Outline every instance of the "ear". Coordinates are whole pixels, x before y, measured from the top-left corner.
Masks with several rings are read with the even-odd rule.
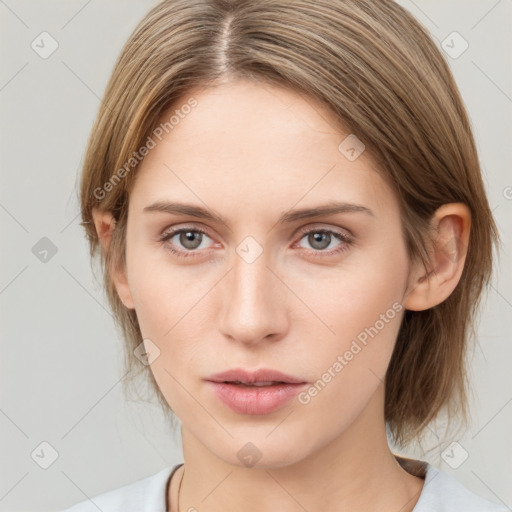
[[[408,290],[403,303],[406,309],[417,311],[429,309],[439,304],[449,297],[459,282],[466,258],[470,232],[471,215],[468,207],[462,203],[450,203],[442,206],[437,210],[431,220],[433,236],[430,252],[431,270],[427,271],[420,262],[413,264],[409,276]]]
[[[113,231],[114,231],[116,225],[116,221],[111,212],[100,210],[96,208],[93,208],[92,215],[96,230],[104,253],[107,253],[109,249]],[[134,309],[134,302],[129,287],[125,268],[120,268],[113,271],[112,278],[117,292],[124,305],[129,309]]]

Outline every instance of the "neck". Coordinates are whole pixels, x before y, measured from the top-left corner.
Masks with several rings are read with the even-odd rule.
[[[389,449],[383,415],[380,422],[375,422],[375,412],[382,409],[383,390],[377,391],[359,417],[339,435],[304,458],[294,463],[262,468],[231,464],[218,457],[205,447],[189,429],[182,428],[183,451],[186,471],[178,475],[179,480],[183,474],[180,496],[180,511],[197,510],[204,512],[219,512],[227,510],[261,511],[266,509],[294,512],[298,510],[322,510],[326,512],[337,512],[343,510],[361,511],[371,509],[387,512],[411,512],[419,497],[424,481],[406,472]],[[171,490],[171,512],[177,512],[177,482]]]

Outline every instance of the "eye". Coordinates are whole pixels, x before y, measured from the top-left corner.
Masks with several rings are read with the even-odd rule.
[[[207,249],[203,243],[208,236],[207,232],[200,228],[189,228],[185,227],[164,232],[159,239],[160,242],[165,243],[167,250],[179,257],[192,257],[198,255],[201,249]],[[353,242],[352,237],[346,233],[322,228],[311,229],[305,228],[301,230],[302,237],[299,240],[299,242],[305,239],[312,249],[308,251],[321,256],[332,256],[347,250]],[[299,244],[299,247],[305,248],[305,247]]]
[[[312,248],[312,252],[317,253],[326,253],[321,256],[331,256],[342,252],[348,249],[353,242],[352,237],[345,233],[332,230],[316,228],[318,229],[306,229],[301,231],[302,235],[303,235],[300,240],[305,240]]]
[[[209,238],[206,232],[199,228],[181,228],[165,232],[159,239],[159,241],[164,242],[171,241],[171,244],[167,244],[167,247],[170,252],[180,257],[186,257],[195,256],[196,250],[203,249],[205,248],[201,246],[205,238]],[[174,246],[178,247],[177,251],[173,246]],[[177,239],[173,241],[174,238]]]

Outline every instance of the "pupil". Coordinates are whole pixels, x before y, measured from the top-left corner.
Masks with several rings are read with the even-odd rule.
[[[312,246],[317,248],[318,249],[324,249],[329,245],[329,241],[330,235],[326,233],[321,233],[317,232],[312,235],[313,240],[310,242]],[[317,244],[320,243],[320,245]],[[323,239],[323,244],[322,242]]]
[[[199,246],[201,241],[200,238],[202,235],[201,233],[197,233],[192,231],[187,231],[189,232],[184,232],[183,231],[182,236],[184,235],[184,240],[181,241],[181,242],[185,248],[186,247],[190,249],[194,249],[198,247]],[[193,241],[196,236],[197,235],[198,240]]]

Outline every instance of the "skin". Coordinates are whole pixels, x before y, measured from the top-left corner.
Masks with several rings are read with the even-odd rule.
[[[180,103],[193,96],[199,105],[166,135],[142,162],[130,198],[127,231],[127,264],[113,276],[119,296],[127,308],[135,308],[144,337],[161,351],[150,367],[166,400],[181,422],[185,468],[176,472],[169,491],[172,512],[177,510],[177,491],[181,476],[180,511],[195,509],[206,512],[233,510],[330,511],[349,510],[411,511],[423,487],[423,480],[407,473],[397,462],[387,443],[384,418],[384,379],[405,308],[421,311],[442,302],[455,288],[463,268],[470,226],[468,207],[457,203],[442,206],[432,220],[440,247],[459,239],[456,257],[434,247],[431,251],[435,272],[427,278],[425,268],[409,259],[402,235],[399,203],[366,151],[352,162],[337,148],[349,133],[340,133],[330,112],[315,101],[285,88],[233,80],[215,88],[191,91]],[[220,402],[203,379],[228,368],[273,368],[311,383],[316,382],[366,327],[371,326],[396,303],[402,308],[307,405],[295,399],[273,413],[257,416],[236,413]],[[276,224],[280,215],[293,209],[324,205],[333,200],[366,206],[372,213],[354,211],[297,220],[290,224]],[[224,217],[226,225],[188,215],[144,211],[145,207],[158,201],[177,201],[204,207]],[[114,225],[109,212],[94,211],[95,224],[106,251]],[[299,229],[327,229],[349,237],[349,243],[331,236],[327,249]],[[249,235],[264,251],[250,264],[235,251]],[[207,235],[196,234],[195,245],[179,234],[164,242],[158,239],[172,228],[206,229]],[[246,467],[236,454],[250,441],[262,455],[255,467]],[[180,258],[168,249],[195,251],[195,257]],[[341,246],[343,250],[336,254],[324,254]]]

